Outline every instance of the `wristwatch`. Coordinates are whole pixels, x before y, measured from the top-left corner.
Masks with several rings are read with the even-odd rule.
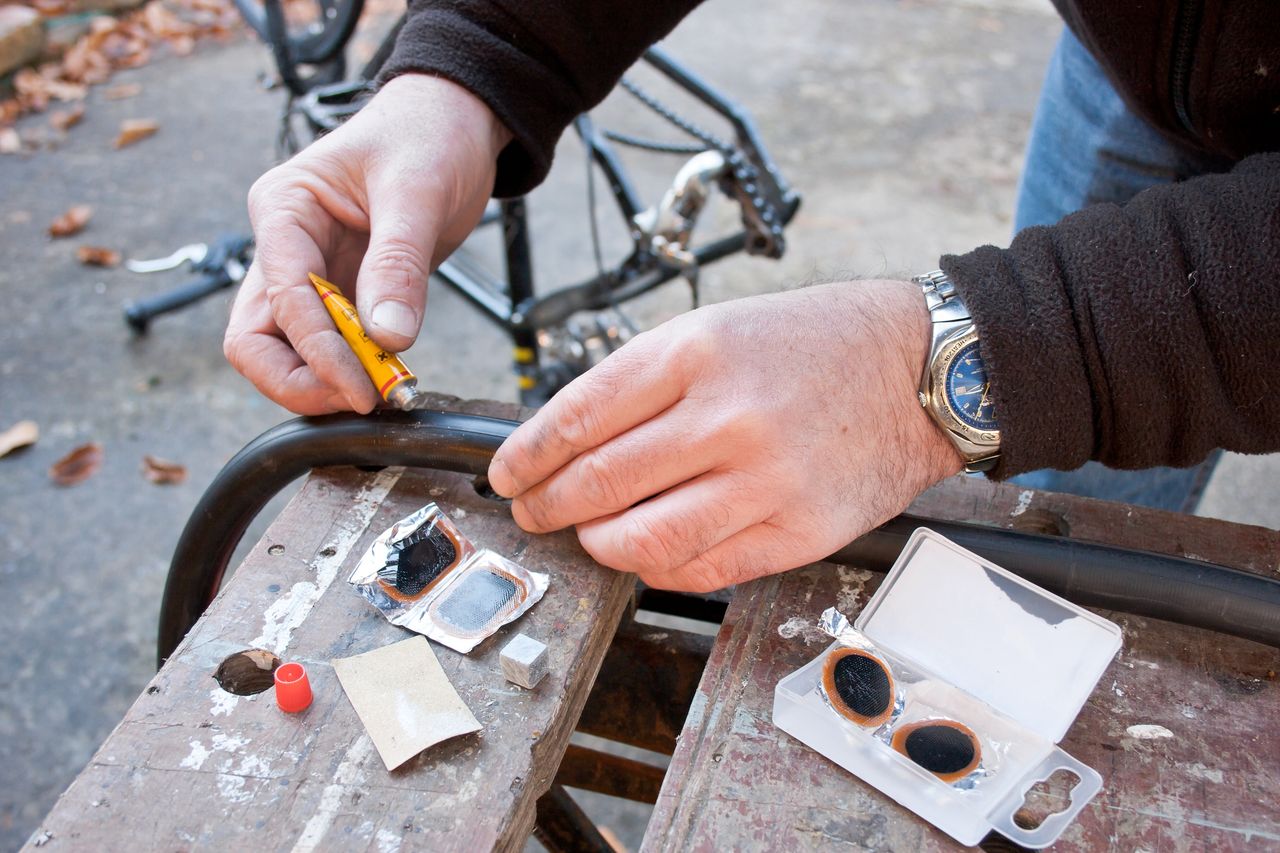
[[[990,393],[990,385],[980,351],[978,335],[967,308],[956,292],[953,283],[940,269],[912,279],[922,287],[932,322],[931,348],[925,362],[919,389],[919,402],[958,449],[965,462],[965,471],[971,473],[992,470],[999,459],[1000,433]]]

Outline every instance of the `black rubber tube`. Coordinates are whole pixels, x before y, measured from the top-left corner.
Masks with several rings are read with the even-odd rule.
[[[831,561],[887,572],[916,528],[927,527],[996,564],[1076,604],[1144,616],[1204,628],[1280,647],[1280,581],[1211,563],[1107,545],[965,523],[936,520],[902,514],[830,556]]]
[[[214,598],[235,549],[248,526],[265,504],[288,484],[316,467],[342,465],[427,467],[474,474],[484,473],[494,452],[518,422],[456,413],[379,411],[369,416],[341,415],[290,420],[263,433],[235,455],[217,475],[193,511],[176,545],[163,595],[157,644],[158,665],[162,665]]]
[[[314,468],[337,465],[426,467],[476,474],[484,473],[493,453],[516,426],[514,421],[445,412],[387,412],[367,416],[345,415],[294,419],[271,429],[245,447],[220,472],[201,499],[180,536],[169,571],[162,603],[157,650],[158,663],[162,665],[214,597],[236,546],[258,511],[287,484]],[[831,560],[883,571],[893,563],[912,531],[925,525],[1001,566],[1079,604],[1118,610],[1213,630],[1280,647],[1280,581],[1198,561],[1066,539],[903,515],[889,521],[832,555]]]

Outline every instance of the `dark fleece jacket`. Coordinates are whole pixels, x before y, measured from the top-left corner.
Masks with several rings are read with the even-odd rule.
[[[1002,431],[1003,452],[996,478],[1045,467],[1073,468],[1092,458],[1120,468],[1193,464],[1215,447],[1248,452],[1280,451],[1280,152],[1280,135],[1280,17],[1269,3],[1220,0],[1059,0],[1066,21],[1096,55],[1129,105],[1168,135],[1203,151],[1239,162],[1232,171],[1145,191],[1126,205],[1094,204],[1051,227],[1026,229],[1004,250],[989,246],[941,260],[976,319]],[[667,33],[697,2],[672,0],[637,3],[588,0],[411,0],[409,19],[382,77],[421,71],[454,80],[485,100],[516,138],[500,158],[496,195],[521,194],[545,178],[556,141],[575,115],[599,102],[643,49]]]

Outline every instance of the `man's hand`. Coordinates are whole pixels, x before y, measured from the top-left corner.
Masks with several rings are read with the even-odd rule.
[[[827,285],[704,307],[641,335],[567,387],[501,445],[488,471],[495,491],[513,498],[513,517],[526,531],[547,532],[575,524],[583,547],[602,565],[638,573],[647,585],[702,592],[792,568],[823,557],[901,511],[919,492],[962,467],[958,453],[917,402],[917,387],[927,350],[929,319],[918,285],[899,281],[867,281]]]
[[[316,414],[346,409],[367,412],[378,402],[376,391],[332,323],[306,275],[312,271],[344,287],[356,286],[354,300],[368,333],[383,347],[396,353],[410,347],[422,325],[428,275],[473,229],[493,188],[496,156],[511,138],[487,107],[470,93],[445,80],[420,74],[394,78],[352,120],[258,180],[249,194],[249,213],[256,241],[255,257],[233,307],[224,346],[229,361],[267,396],[297,413]]]

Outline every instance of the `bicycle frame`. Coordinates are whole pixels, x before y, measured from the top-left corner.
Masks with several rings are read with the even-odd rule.
[[[481,314],[508,334],[513,344],[514,366],[523,392],[537,388],[540,353],[537,330],[559,325],[579,311],[601,311],[640,296],[682,275],[678,268],[658,263],[639,242],[619,265],[585,281],[540,296],[535,293],[524,199],[514,199],[501,202],[508,300],[494,298],[501,285],[462,257],[454,257],[442,263],[435,272],[439,279],[467,299]],[[763,165],[772,192],[781,202],[782,225],[789,223],[799,207],[800,197],[790,189],[767,153],[748,114],[662,50],[653,47],[643,55],[646,62],[731,123],[737,140],[752,158]],[[623,220],[629,225],[644,207],[612,143],[583,114],[575,122],[575,129],[603,174]],[[747,249],[749,236],[746,228],[691,251],[699,268]]]
[[[539,406],[583,365],[560,362],[545,365],[539,331],[562,329],[574,313],[611,310],[682,275],[693,282],[699,268],[740,252],[779,256],[783,249],[782,228],[791,221],[801,201],[772,162],[748,113],[662,50],[653,47],[642,56],[650,67],[729,123],[734,135],[731,145],[704,134],[631,86],[633,94],[706,146],[726,154],[726,164],[718,179],[727,193],[731,188],[743,210],[743,229],[700,246],[678,245],[678,254],[655,252],[659,231],[640,226],[640,218],[659,209],[645,207],[608,135],[600,131],[585,113],[573,124],[594,165],[604,176],[617,209],[634,240],[630,253],[619,263],[582,282],[539,295],[535,288],[527,212],[523,198],[502,200],[498,213],[485,215],[480,226],[499,224],[503,235],[503,281],[457,252],[434,272],[443,283],[457,292],[510,338],[522,402]],[[354,81],[329,83],[335,70],[344,68],[344,50],[354,25],[350,19],[332,21],[345,35],[329,42],[312,77],[301,76],[285,26],[281,0],[262,0],[262,18],[256,23],[246,10],[249,0],[236,0],[243,14],[268,43],[291,101],[282,125],[282,138],[291,140],[290,115],[304,114],[315,136],[331,131],[356,112],[374,88],[372,82],[389,56],[406,17],[400,18]],[[128,306],[129,323],[142,334],[151,318],[214,292],[204,286],[189,286]],[[359,16],[363,0],[343,4],[344,14]],[[644,144],[613,135],[625,144]]]

